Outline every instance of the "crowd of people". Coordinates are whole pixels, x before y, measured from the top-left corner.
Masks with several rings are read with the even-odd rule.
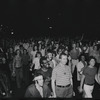
[[[93,98],[92,92],[93,92],[95,81],[99,83],[100,85],[100,46],[99,41],[89,41],[66,39],[67,38],[60,39],[44,38],[41,38],[37,39],[29,39],[25,40],[11,41],[11,40],[6,43],[6,46],[4,46],[4,42],[0,48],[0,70],[5,73],[9,79],[11,88],[10,89],[12,90],[13,81],[15,81],[17,88],[20,89],[23,85],[27,87],[25,91],[24,97],[27,98],[33,97],[44,98],[72,98],[75,96],[74,85],[72,84],[75,84],[73,80],[75,68],[77,69],[77,80],[76,78],[79,93],[82,93],[82,97],[85,98]]]

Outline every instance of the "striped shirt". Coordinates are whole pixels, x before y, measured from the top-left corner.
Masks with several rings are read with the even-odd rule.
[[[53,70],[52,74],[52,78],[50,79],[56,80],[56,85],[67,86],[65,85],[71,84],[71,81],[70,80],[72,77],[71,71],[69,66],[65,65],[62,65],[60,62]]]

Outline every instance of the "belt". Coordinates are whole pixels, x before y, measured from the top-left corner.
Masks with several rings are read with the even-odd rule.
[[[57,85],[57,87],[66,88],[64,87],[68,87],[72,84],[67,84],[69,85],[63,86]]]
[[[23,68],[21,67],[14,67],[17,69]]]
[[[95,84],[85,84],[88,85],[93,86]]]

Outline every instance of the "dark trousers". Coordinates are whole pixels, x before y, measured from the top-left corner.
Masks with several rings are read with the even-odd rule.
[[[28,65],[23,65],[23,80],[26,86],[29,85],[29,65],[27,64]]]
[[[56,93],[57,98],[72,98],[73,94],[73,89],[71,84],[69,87],[63,87],[65,88],[61,87],[57,87],[56,85],[56,91],[55,89]]]
[[[20,68],[16,68],[16,79],[17,87],[20,88],[22,83],[23,77],[23,72],[22,67]]]

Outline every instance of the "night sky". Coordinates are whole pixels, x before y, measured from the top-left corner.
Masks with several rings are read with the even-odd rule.
[[[40,36],[41,34],[47,36],[49,35],[54,36],[71,36],[80,35],[80,37],[82,33],[85,33],[86,36],[91,37],[98,37],[100,32],[100,0],[0,0],[0,24],[3,24],[8,26],[14,30],[15,34],[16,35],[27,36]]]

